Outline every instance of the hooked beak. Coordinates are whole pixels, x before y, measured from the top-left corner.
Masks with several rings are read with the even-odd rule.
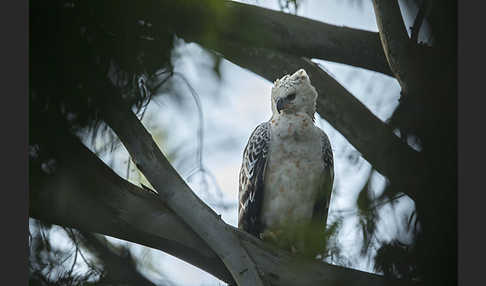
[[[286,98],[279,98],[276,103],[276,107],[279,114],[280,113],[282,112],[280,111],[286,108],[288,103],[289,103],[289,100]]]

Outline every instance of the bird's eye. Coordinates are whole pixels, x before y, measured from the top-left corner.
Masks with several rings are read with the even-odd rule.
[[[287,99],[292,100],[294,100],[296,96],[296,94],[294,93],[290,93],[292,94],[287,95]]]

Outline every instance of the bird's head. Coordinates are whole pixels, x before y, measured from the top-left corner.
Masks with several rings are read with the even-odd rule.
[[[272,101],[272,111],[274,115],[285,113],[289,113],[306,112],[313,119],[316,107],[317,91],[311,84],[310,80],[304,69],[300,69],[291,75],[286,75],[281,78],[276,80],[272,89],[271,99]]]

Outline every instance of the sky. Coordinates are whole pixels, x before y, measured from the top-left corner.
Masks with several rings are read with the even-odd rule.
[[[202,155],[204,167],[214,176],[214,180],[200,173],[188,178],[197,163],[196,151],[198,147],[197,137],[199,120],[196,105],[188,87],[179,79],[175,79],[180,85],[178,95],[182,102],[176,102],[169,94],[157,97],[149,104],[143,123],[150,131],[152,126],[170,131],[163,150],[166,154],[176,151],[181,154],[173,163],[176,169],[194,191],[218,213],[226,223],[237,226],[238,176],[243,150],[252,131],[260,123],[268,120],[271,115],[270,100],[271,82],[224,59],[220,64],[221,80],[211,71],[214,58],[199,45],[178,40],[174,65],[176,71],[184,75],[199,97],[203,114],[203,151]],[[335,179],[328,224],[333,221],[333,214],[343,210],[356,209],[356,199],[371,170],[371,166],[348,141],[323,118],[318,117],[316,124],[328,134],[333,149],[335,165]],[[397,106],[400,95],[400,87],[394,78],[375,72],[345,65],[313,59],[318,63],[378,117],[382,120],[388,119]],[[378,31],[371,1],[342,0],[305,0],[298,11],[298,15],[335,25],[351,27],[371,31]],[[140,271],[156,282],[161,278],[159,271],[177,285],[225,285],[214,277],[176,258],[157,250],[147,251],[146,247],[130,243],[133,253],[152,257],[152,268],[141,267]],[[359,249],[360,234],[356,230],[357,216],[345,221],[337,239],[350,260],[350,267],[371,272],[373,267],[364,259],[355,259]],[[398,235],[407,241],[411,235],[403,232],[403,222],[392,219],[392,210],[386,206],[378,211],[383,218],[379,228],[380,236],[386,241]],[[128,153],[121,147],[115,154],[106,154],[100,157],[107,163],[112,162],[112,169],[122,177],[126,177]],[[376,196],[382,192],[387,180],[378,173],[374,171],[370,185]],[[398,203],[395,210],[400,216],[410,214],[414,203],[404,196]],[[248,0],[240,2],[278,10],[278,0]],[[224,209],[211,204],[212,200],[202,182],[205,178],[208,183],[209,194],[231,207]],[[110,239],[116,243],[128,243],[115,239]]]

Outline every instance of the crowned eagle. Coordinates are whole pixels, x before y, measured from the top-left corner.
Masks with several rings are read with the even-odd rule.
[[[252,133],[243,153],[243,159],[239,177],[239,188],[238,227],[255,236],[272,242],[291,251],[316,255],[324,240],[322,235],[325,228],[334,177],[332,149],[327,134],[314,124],[314,114],[316,110],[316,100],[318,95],[305,70],[301,69],[291,75],[287,75],[275,81],[271,94],[272,116],[269,121],[261,123]]]

